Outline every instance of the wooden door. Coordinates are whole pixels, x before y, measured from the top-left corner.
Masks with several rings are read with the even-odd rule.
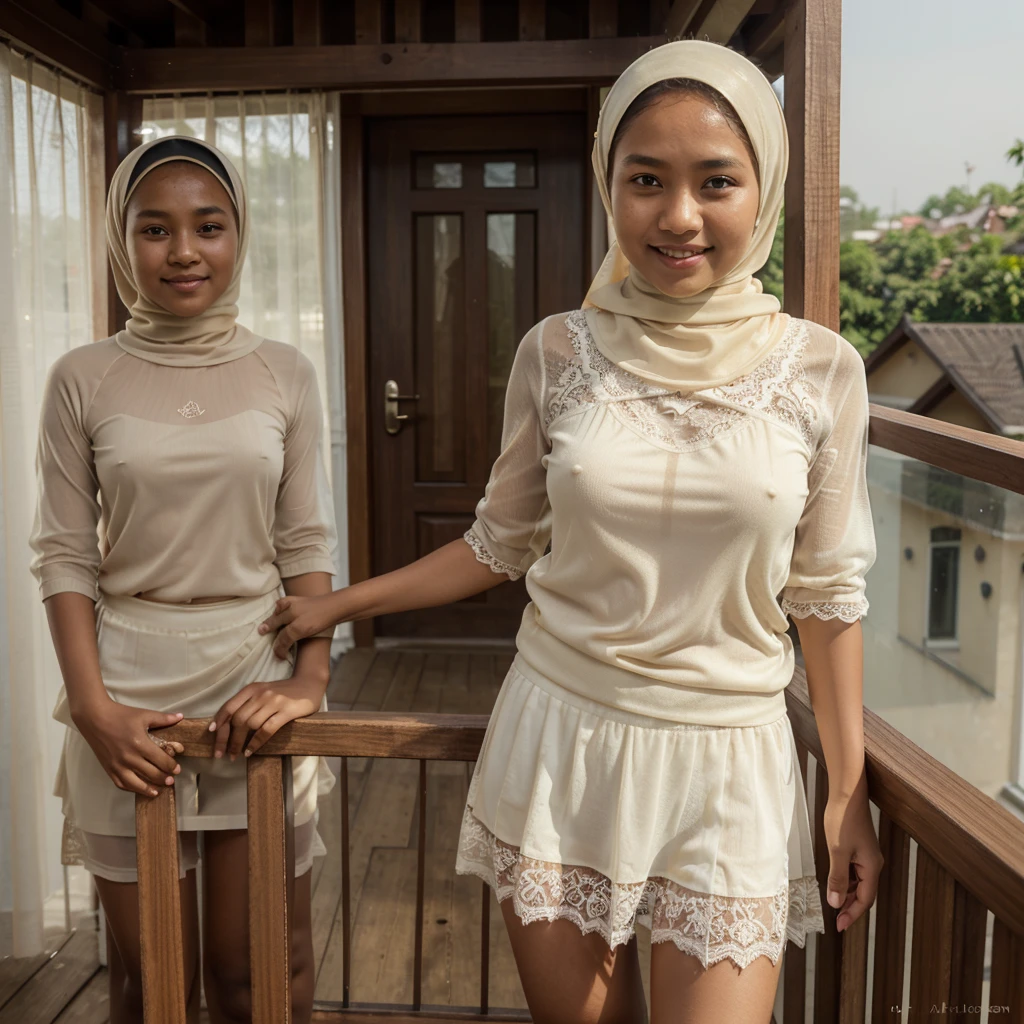
[[[460,536],[471,524],[500,445],[505,386],[516,348],[525,331],[545,315],[578,307],[583,299],[585,122],[582,113],[389,119],[370,122],[368,156],[370,412],[373,460],[373,573],[393,570]],[[380,618],[377,635],[494,638],[514,637],[527,597],[522,581],[454,605]],[[397,412],[408,419],[386,422],[386,394],[398,393]]]

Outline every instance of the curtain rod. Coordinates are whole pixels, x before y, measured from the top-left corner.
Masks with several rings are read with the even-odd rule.
[[[4,32],[0,30],[0,42],[7,46],[12,52],[41,66],[60,77],[70,81],[78,87],[101,97],[105,91],[42,55],[18,42]]]

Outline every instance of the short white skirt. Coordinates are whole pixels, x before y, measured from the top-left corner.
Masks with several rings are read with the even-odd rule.
[[[788,940],[804,947],[807,933],[824,931],[808,813],[793,733],[787,714],[765,725],[739,727],[671,723],[600,705],[541,678],[518,656],[499,693],[472,780],[460,836],[457,872],[479,876],[495,889],[498,900],[512,899],[515,913],[525,923],[568,918],[585,933],[598,931],[612,948],[631,939],[637,921],[652,929],[652,942],[672,941],[682,952],[696,956],[704,967],[728,957],[742,969],[760,955],[776,963]]]
[[[218,603],[179,605],[151,602],[131,597],[102,595],[95,608],[101,676],[109,695],[120,704],[182,714],[187,718],[211,717],[231,697],[251,681],[276,681],[291,676],[293,662],[277,659],[272,653],[273,635],[260,636],[257,626],[271,613],[279,594],[275,592],[255,598],[238,598]],[[83,834],[126,837],[135,835],[135,794],[116,788],[71,719],[63,688],[52,716],[68,726],[53,792],[61,798],[65,822],[62,862],[89,864],[88,845]],[[182,769],[174,782],[179,831],[245,829],[247,821],[247,760],[182,757],[177,759]],[[336,779],[323,757],[296,757],[292,759],[294,821],[297,826],[316,818],[318,796],[330,791]],[[314,834],[312,857],[326,852],[321,839]]]

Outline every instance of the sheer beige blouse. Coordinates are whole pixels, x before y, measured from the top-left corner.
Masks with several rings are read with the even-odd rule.
[[[730,384],[684,395],[650,385],[608,361],[594,346],[583,311],[547,318],[528,333],[517,352],[507,391],[502,451],[466,539],[480,560],[513,579],[525,574],[530,599],[517,639],[523,669],[608,706],[677,722],[717,725],[760,725],[785,714],[784,689],[792,676],[794,656],[786,615],[855,620],[866,614],[865,575],[876,554],[866,480],[868,405],[862,358],[844,339],[818,325],[795,319],[761,365]]]
[[[99,593],[147,596],[164,602],[184,602],[204,596],[255,597],[276,590],[282,579],[312,571],[333,573],[337,542],[333,510],[320,449],[322,414],[313,364],[294,347],[265,339],[253,353],[213,366],[173,366],[148,361],[123,350],[113,338],[71,350],[53,365],[44,394],[37,457],[39,500],[31,543],[35,554],[32,566],[43,598],[68,590],[96,599]]]

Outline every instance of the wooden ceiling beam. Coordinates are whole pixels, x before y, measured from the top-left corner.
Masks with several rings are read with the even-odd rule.
[[[96,27],[73,16],[51,0],[31,0],[31,5],[21,6],[12,0],[8,0],[0,6],[0,35],[4,36],[79,79],[100,89],[110,89],[114,76],[113,68],[115,49]]]
[[[215,61],[209,49],[126,49],[117,72],[118,86],[133,93],[229,91],[283,88],[393,88],[493,84],[607,84],[640,55],[663,41],[660,37],[625,37],[604,39],[428,44],[217,48]]]
[[[674,0],[665,26],[665,32],[669,39],[676,39],[682,37],[687,31],[691,22],[702,5],[702,0]]]
[[[594,38],[610,38],[618,35],[618,5],[616,0],[589,0],[589,37]]]
[[[400,43],[418,43],[421,39],[421,5],[420,0],[395,0],[394,5],[395,27],[395,42]]]
[[[173,11],[174,19],[175,47],[205,47],[208,42],[207,26],[205,22],[197,18],[187,11],[179,7],[175,7]]]
[[[752,30],[745,40],[745,52],[748,56],[762,59],[771,54],[783,44],[785,36],[786,14],[784,6],[780,6],[775,12],[766,16],[763,21]]]
[[[518,5],[519,29],[519,41],[540,41],[545,39],[546,31],[546,3],[542,0],[519,0]]]
[[[275,45],[275,19],[274,0],[245,0],[245,46],[250,47],[270,47]]]
[[[322,45],[323,41],[324,0],[293,0],[292,6],[293,12],[293,44],[303,46],[317,46]]]
[[[461,43],[479,42],[481,38],[481,0],[455,0],[455,41]]]
[[[750,12],[754,4],[754,0],[705,0],[688,27],[687,34],[697,39],[705,39],[726,45],[732,38]]]
[[[355,41],[356,45],[369,44],[380,44],[383,38],[382,31],[383,30],[381,0],[355,0]]]
[[[649,20],[650,30],[652,34],[663,33],[666,29],[669,12],[671,5],[670,0],[650,0],[649,15]]]
[[[206,22],[206,12],[202,0],[167,0],[173,8],[182,11],[201,21]]]

